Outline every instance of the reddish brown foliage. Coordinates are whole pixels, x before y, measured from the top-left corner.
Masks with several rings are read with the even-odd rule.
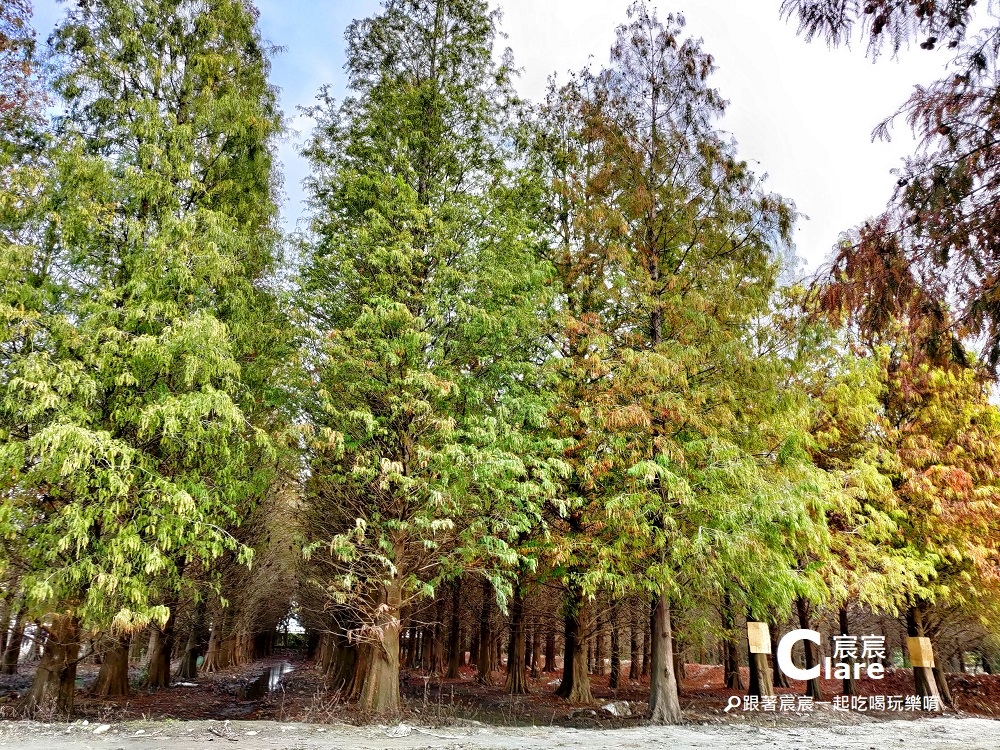
[[[808,38],[821,36],[834,45],[846,43],[857,30],[867,39],[869,54],[874,57],[888,44],[895,53],[903,45],[920,40],[924,50],[944,42],[957,51],[949,74],[928,87],[918,87],[896,115],[902,115],[921,142],[918,151],[898,173],[896,191],[885,214],[851,237],[835,258],[830,274],[833,284],[824,292],[826,309],[852,312],[864,332],[881,332],[891,319],[918,319],[926,334],[932,355],[956,354],[955,340],[972,337],[983,341],[987,362],[995,372],[1000,364],[1000,99],[1000,25],[995,6],[988,7],[986,28],[975,37],[967,37],[974,0],[783,0],[782,14],[799,18],[799,30]],[[875,130],[876,136],[887,137],[893,116]],[[944,320],[947,310],[953,310],[951,325],[945,331]]]
[[[32,7],[30,0],[4,0],[0,5],[0,124],[6,129],[39,106],[38,93],[33,80],[35,36],[31,23]]]
[[[970,20],[970,10],[977,4],[977,0],[782,0],[781,11],[783,16],[799,18],[799,31],[808,39],[816,37],[825,38],[832,46],[847,43],[859,28],[862,35],[868,37],[869,53],[874,57],[887,45],[895,53],[903,46],[919,39],[921,48],[930,49],[941,42],[956,47],[964,36]]]

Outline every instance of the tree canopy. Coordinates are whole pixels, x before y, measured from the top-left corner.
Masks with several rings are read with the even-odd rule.
[[[85,653],[102,659],[94,694],[127,695],[132,652],[145,648],[149,690],[272,654],[279,623],[303,625],[302,643],[335,698],[356,701],[365,714],[400,714],[407,669],[460,681],[471,660],[480,686],[525,695],[562,659],[557,695],[571,703],[593,703],[592,677],[610,664],[608,690],[619,690],[627,631],[631,680],[649,679],[648,721],[679,723],[685,658],[722,656],[727,688],[743,691],[739,660],[749,655],[751,693],[771,697],[776,679],[762,653],[744,653],[747,622],[845,635],[860,622],[899,635],[885,659],[908,665],[904,637],[932,637],[939,666],[912,668],[916,692],[951,700],[941,663],[995,657],[1000,628],[1000,484],[996,467],[1000,422],[991,379],[1000,360],[997,291],[997,23],[973,33],[976,2],[785,0],[780,11],[807,37],[844,45],[860,33],[873,57],[911,43],[955,49],[954,69],[937,84],[916,90],[901,111],[923,142],[904,166],[886,212],[840,237],[828,265],[810,279],[793,279],[795,203],[771,190],[720,126],[728,104],[714,84],[715,59],[678,14],[659,15],[638,0],[617,29],[607,62],[552,81],[542,103],[518,96],[514,54],[500,49],[502,16],[484,0],[386,0],[377,14],[347,27],[346,96],[335,100],[332,81],[309,109],[307,207],[298,233],[279,224],[281,114],[255,6],[248,0],[93,0],[68,5],[44,52],[36,47],[29,2],[9,0],[0,10],[0,673],[16,671],[26,638],[45,646],[20,711],[72,713],[77,664]],[[942,646],[945,629],[974,623],[974,633]]]

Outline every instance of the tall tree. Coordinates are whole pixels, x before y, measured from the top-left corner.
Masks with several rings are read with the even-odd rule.
[[[32,8],[30,3],[17,0],[0,7],[0,389],[5,388],[9,375],[8,365],[19,350],[27,344],[31,336],[30,326],[24,325],[45,305],[46,291],[36,284],[37,256],[33,244],[37,237],[36,226],[40,212],[45,210],[43,199],[45,177],[43,104],[45,99],[35,51],[35,35],[31,23]],[[0,670],[13,674],[19,655],[26,611],[20,585],[25,563],[23,540],[4,525],[5,509],[0,505],[0,631]],[[5,426],[0,416],[0,435]]]
[[[537,259],[529,212],[535,190],[528,175],[516,170],[509,60],[493,61],[497,18],[482,0],[388,0],[381,15],[352,23],[347,32],[350,96],[338,108],[325,92],[315,113],[320,124],[307,152],[312,161],[313,241],[303,281],[312,334],[308,350],[315,392],[309,408],[320,448],[312,464],[308,501],[321,507],[329,528],[309,538],[311,556],[327,547],[336,575],[320,582],[331,598],[353,609],[357,635],[366,643],[360,698],[363,708],[386,714],[399,708],[399,636],[402,607],[469,564],[489,573],[501,598],[510,588],[490,560],[512,566],[518,557],[511,543],[531,520],[530,504],[550,493],[548,459],[534,449],[532,433],[546,418],[533,365],[541,356],[539,329],[548,271]]]
[[[1000,528],[996,522],[1000,511],[1000,479],[993,464],[998,447],[1000,411],[989,401],[989,388],[978,379],[972,369],[949,366],[934,366],[905,344],[885,353],[886,387],[884,398],[885,439],[894,461],[884,467],[895,491],[898,534],[886,551],[887,556],[905,559],[914,573],[915,582],[905,588],[902,606],[908,610],[910,636],[933,636],[925,627],[931,607],[958,606],[970,612],[990,610],[989,602],[1000,594]],[[951,701],[942,670],[914,667],[916,690],[923,695],[940,694]]]
[[[955,338],[948,314],[935,304],[923,305],[923,292],[916,283],[878,310],[879,301],[854,294],[841,277],[818,284],[818,298],[827,314],[851,333],[847,339],[878,368],[878,408],[865,432],[870,448],[851,443],[851,430],[841,437],[837,418],[828,427],[819,453],[836,465],[855,464],[855,469],[867,465],[866,477],[852,494],[855,502],[842,504],[839,525],[867,518],[865,531],[839,549],[845,575],[841,581],[884,612],[906,611],[910,636],[932,636],[928,615],[931,607],[952,606],[972,612],[990,612],[997,593],[996,530],[997,476],[989,457],[995,451],[997,409],[988,400],[989,389],[973,359]],[[923,695],[938,695],[938,680],[930,668],[914,667],[916,690]],[[876,327],[867,323],[873,316],[881,319]],[[824,398],[831,405],[840,397]]]
[[[619,27],[609,66],[596,74],[584,73],[550,97],[551,136],[543,143],[549,149],[554,188],[555,262],[564,284],[566,322],[560,362],[564,403],[557,423],[573,441],[573,476],[563,510],[571,531],[569,548],[582,551],[588,525],[602,530],[592,538],[601,552],[578,554],[576,566],[566,565],[568,584],[591,596],[596,585],[647,591],[654,605],[650,718],[661,723],[680,720],[671,644],[670,605],[680,564],[698,526],[687,528],[686,521],[753,505],[771,481],[769,474],[782,445],[795,430],[766,412],[760,389],[773,393],[776,382],[767,357],[755,358],[752,349],[754,322],[767,311],[793,213],[787,202],[768,193],[713,126],[725,103],[708,83],[713,61],[696,40],[684,37],[682,17],[669,16],[662,23],[640,2],[629,9],[630,22]],[[742,386],[755,389],[757,408],[738,397]],[[777,483],[792,497],[794,485],[779,470]]]
[[[273,481],[273,452],[268,435],[273,410],[265,385],[279,338],[273,296],[264,283],[275,262],[276,214],[270,145],[280,126],[274,92],[267,82],[268,54],[255,27],[256,12],[243,0],[159,0],[137,4],[107,0],[74,6],[53,35],[54,51],[63,62],[54,87],[68,109],[59,124],[46,200],[49,212],[39,223],[25,289],[45,288],[44,303],[18,323],[31,332],[11,356],[1,400],[5,430],[1,457],[5,528],[24,537],[31,560],[23,584],[36,616],[50,622],[47,653],[60,663],[43,665],[23,704],[28,711],[58,693],[59,708],[70,712],[79,627],[135,631],[153,621],[171,631],[177,593],[185,566],[195,559],[207,564],[236,543],[229,532]]]

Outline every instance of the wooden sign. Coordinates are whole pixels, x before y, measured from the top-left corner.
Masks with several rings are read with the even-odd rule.
[[[932,647],[930,639],[926,637],[908,637],[907,644],[911,665],[915,667],[921,667],[934,668],[934,660]]]
[[[750,654],[771,654],[771,643],[768,624],[761,622],[747,622],[748,641]]]

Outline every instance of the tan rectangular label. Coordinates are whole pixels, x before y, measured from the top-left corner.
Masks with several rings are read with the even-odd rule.
[[[921,667],[934,668],[934,660],[932,647],[930,639],[926,637],[907,637],[907,644],[911,665],[915,667]]]
[[[750,653],[771,654],[771,644],[768,624],[761,622],[748,622],[747,625],[749,649]]]

